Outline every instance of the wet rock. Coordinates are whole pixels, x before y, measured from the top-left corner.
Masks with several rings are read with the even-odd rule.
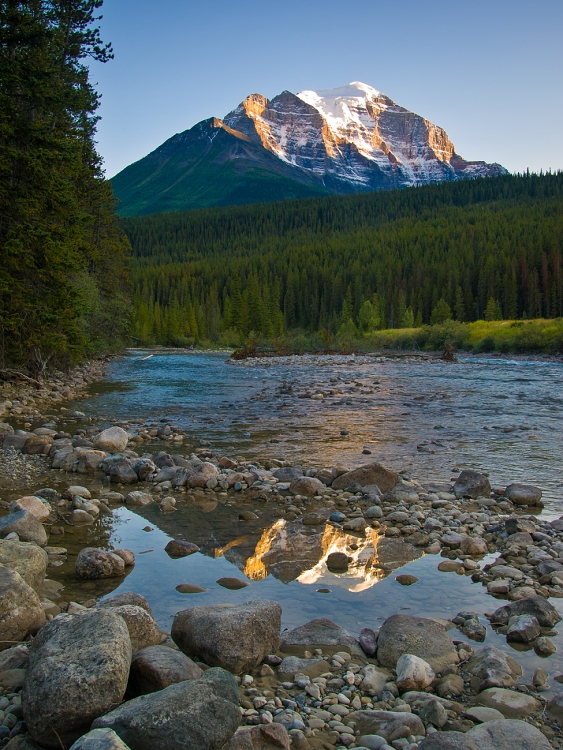
[[[398,660],[395,667],[397,672],[396,683],[400,692],[404,692],[412,690],[417,690],[422,691],[431,684],[435,676],[434,672],[429,664],[424,660],[411,654],[403,654]]]
[[[127,448],[129,437],[126,431],[119,427],[111,427],[103,431],[94,438],[93,445],[95,449],[113,454],[122,452]]]
[[[155,620],[144,608],[130,604],[121,604],[123,605],[103,608],[111,611],[123,618],[127,626],[131,643],[132,652],[135,652],[160,643],[162,635]]]
[[[126,567],[134,566],[135,562],[135,557],[134,553],[130,550],[120,548],[113,550],[113,554],[114,554],[122,558],[124,562]]]
[[[152,610],[147,600],[140,594],[133,592],[123,592],[107,598],[97,604],[97,608],[104,609],[118,607],[124,605],[132,605],[141,607],[150,614],[152,614]]]
[[[207,670],[201,678],[170,685],[162,690],[135,698],[93,721],[93,728],[109,727],[113,729],[127,745],[135,750],[220,750],[235,732],[240,720],[238,688],[234,677],[224,670],[215,668]]]
[[[484,474],[471,470],[464,470],[459,475],[454,485],[454,492],[457,497],[466,497],[470,498],[485,497],[489,497],[491,491],[491,487],[488,479]]]
[[[28,648],[28,644],[23,644],[19,645],[13,646],[0,652],[0,671],[3,671],[15,669],[27,669],[29,659]]]
[[[464,537],[461,543],[460,548],[462,553],[474,556],[478,556],[487,554],[488,550],[487,544],[484,539],[473,537]]]
[[[216,581],[219,585],[230,590],[239,590],[248,586],[250,584],[246,581],[243,581],[239,579],[232,577],[223,577]]]
[[[431,724],[436,727],[442,728],[448,720],[448,715],[445,708],[439,700],[433,699],[426,703],[420,712],[421,719],[427,724]]]
[[[395,579],[398,583],[404,586],[409,586],[414,584],[419,581],[419,578],[413,575],[405,574],[401,574],[397,576],[396,575]]]
[[[539,709],[541,707],[541,703],[531,696],[526,694],[507,689],[494,687],[486,689],[477,695],[476,701],[479,705],[495,709],[501,712],[505,718],[511,719],[528,716]]]
[[[206,487],[208,481],[217,477],[218,471],[214,464],[207,462],[202,462],[188,478],[186,483],[188,487],[193,488],[202,487]]]
[[[377,648],[377,637],[375,633],[372,629],[368,628],[363,628],[360,632],[358,639],[359,644],[362,649],[367,656],[374,656],[376,652]]]
[[[343,524],[343,529],[349,531],[357,533],[362,532],[367,527],[367,523],[363,517],[356,517],[358,518],[351,519],[347,521]]]
[[[44,748],[60,748],[61,744],[69,745],[90,729],[92,721],[122,701],[125,692],[131,657],[131,645],[126,625],[123,619],[111,611],[94,609],[85,611],[79,615],[60,615],[42,628],[30,647],[30,657],[28,673],[22,696],[24,719],[33,738]]]
[[[363,652],[355,638],[347,631],[328,619],[322,618],[317,618],[299,627],[283,633],[281,641],[280,650],[285,653],[302,654],[304,648],[310,649],[321,648],[323,653],[331,654],[344,650],[356,656],[363,657]]]
[[[272,471],[273,476],[280,482],[291,482],[300,478],[303,477],[303,471],[301,467],[282,467],[284,468],[279,468]]]
[[[360,735],[377,734],[381,736],[390,744],[395,740],[408,737],[412,735],[425,735],[425,728],[420,718],[413,713],[371,710],[360,710],[348,714],[347,718],[348,722],[354,721],[356,730]]]
[[[117,577],[124,575],[125,568],[125,564],[122,558],[111,552],[96,548],[84,548],[79,553],[76,560],[75,571],[77,578],[84,580],[90,580]]]
[[[293,680],[293,676],[297,673],[305,674],[312,679],[319,676],[324,673],[330,671],[330,665],[325,659],[304,659],[293,656],[288,656],[282,660],[278,667],[278,677],[282,680],[289,679]]]
[[[419,657],[429,663],[433,670],[438,673],[450,665],[458,662],[459,658],[451,638],[443,626],[433,620],[405,615],[394,615],[384,622],[379,632],[377,656],[379,662],[384,666],[392,668],[403,654],[411,654]]]
[[[332,486],[335,489],[346,489],[353,484],[357,484],[363,487],[374,484],[384,493],[392,489],[397,483],[399,476],[396,472],[389,469],[379,463],[372,463],[345,473],[339,476],[333,481]]]
[[[460,569],[464,567],[462,562],[457,560],[445,560],[440,562],[438,566],[438,570],[442,572],[455,572]]]
[[[429,735],[422,740],[418,746],[418,750],[480,750],[480,745],[477,745],[468,735],[461,732],[453,731],[447,731],[443,732],[436,732]]]
[[[543,656],[549,656],[554,653],[555,653],[557,649],[554,643],[548,638],[544,636],[540,636],[534,643],[534,650],[538,655]]]
[[[85,499],[91,499],[91,494],[89,490],[85,487],[77,485],[70,486],[63,492],[62,497],[65,499],[73,500],[78,497]]]
[[[326,486],[318,479],[311,477],[302,477],[292,481],[289,488],[292,493],[309,497],[317,495],[319,490]]]
[[[189,594],[202,593],[208,590],[207,589],[193,584],[180,584],[175,587],[177,592],[184,594]]]
[[[329,571],[334,572],[347,572],[350,559],[345,553],[340,552],[336,552],[328,555],[326,562],[327,567]]]
[[[21,450],[23,454],[35,455],[38,454],[48,454],[51,446],[53,442],[53,438],[51,436],[43,435],[37,435],[31,434],[26,440]]]
[[[440,540],[442,544],[451,549],[457,549],[461,547],[461,545],[465,538],[464,536],[455,532],[448,532],[441,537]]]
[[[548,703],[546,709],[549,716],[555,719],[560,723],[563,723],[563,693],[558,693],[553,696]]]
[[[70,750],[131,750],[112,729],[94,729],[81,737],[73,744]]]
[[[43,526],[31,512],[25,510],[21,510],[10,514],[0,518],[0,538],[4,538],[11,533],[16,533],[20,541],[25,542],[33,542],[42,547],[47,544],[47,535]]]
[[[474,652],[471,658],[467,663],[466,667],[469,672],[481,681],[480,690],[490,687],[508,687],[514,684],[514,678],[522,674],[521,668],[514,659],[506,655],[500,650],[493,646],[486,646]]]
[[[490,575],[503,579],[507,578],[513,580],[520,580],[524,578],[524,574],[518,569],[511,566],[501,564],[497,564],[492,566],[490,570]]]
[[[229,607],[213,606],[197,606],[180,612],[175,616],[171,631],[172,639],[187,656],[198,657],[212,666],[221,666],[236,674],[247,671],[258,666],[267,655],[278,650],[281,625],[281,608],[278,603],[266,600],[259,600]]]
[[[0,543],[0,563],[10,569],[20,574],[24,581],[38,593],[42,592],[44,578],[48,562],[48,556],[46,552],[35,544],[3,540]]]
[[[102,451],[90,450],[77,450],[78,462],[76,469],[77,473],[84,474],[89,474],[93,475],[99,469],[100,465],[106,458],[106,453]]]
[[[365,512],[365,518],[372,520],[372,519],[376,520],[383,517],[383,512],[380,506],[375,505],[368,508]]]
[[[471,738],[481,750],[521,750],[551,750],[551,744],[539,729],[523,721],[502,719],[484,723],[471,729],[465,736]]]
[[[203,672],[192,660],[181,652],[166,646],[154,645],[138,651],[133,654],[129,678],[129,689],[135,696],[142,695],[162,690],[170,685],[189,680],[197,679],[202,676]]]
[[[174,558],[181,558],[198,552],[200,548],[195,544],[182,540],[172,540],[166,544],[165,550],[169,557]]]
[[[32,496],[25,496],[10,503],[9,509],[11,512],[26,511],[32,514],[39,522],[43,522],[49,517],[51,510],[50,504],[38,497]]]
[[[496,596],[504,596],[508,594],[510,590],[510,585],[509,580],[499,579],[487,583],[487,590],[491,595]]]
[[[89,513],[85,510],[81,509],[74,509],[71,515],[71,521],[72,525],[77,526],[82,526],[91,524],[95,521],[95,517]]]
[[[259,726],[239,728],[225,747],[224,750],[279,750],[280,747],[284,750],[289,750],[292,746],[290,737],[285,727],[282,724],[276,723]]]
[[[519,615],[510,618],[506,635],[508,641],[527,643],[538,637],[541,633],[541,629],[538,620],[532,615]]]
[[[120,456],[114,460],[110,461],[108,459],[104,460],[100,466],[102,470],[106,471],[113,483],[124,484],[134,484],[138,482],[138,477],[132,465],[130,460],[123,456]]]
[[[0,565],[0,651],[11,647],[16,642],[22,640],[30,634],[36,633],[45,623],[45,614],[37,594],[16,571],[10,569],[4,565]]]
[[[497,709],[476,706],[466,709],[465,714],[472,720],[480,723],[484,723],[489,721],[500,720],[504,719],[504,716]]]
[[[505,528],[508,534],[510,535],[518,533],[533,533],[536,529],[534,522],[520,517],[513,516],[505,520]]]
[[[506,488],[504,496],[516,505],[533,506],[537,505],[541,502],[542,490],[534,486],[516,483],[513,483]]]
[[[157,468],[155,464],[152,460],[148,459],[142,459],[135,464],[133,468],[138,477],[140,481],[150,481],[154,476],[156,474]]]
[[[143,507],[149,505],[153,503],[153,498],[150,494],[140,491],[132,491],[126,495],[125,500],[126,505],[134,507]]]
[[[435,686],[435,690],[438,696],[442,697],[442,698],[450,696],[461,696],[464,692],[464,683],[463,679],[460,675],[450,674],[451,675],[446,675],[438,680]]]
[[[502,625],[508,624],[510,618],[514,616],[526,614],[535,616],[541,627],[546,627],[551,628],[562,619],[555,607],[543,597],[538,595],[520,600],[504,606],[496,610],[491,617],[491,624]]]

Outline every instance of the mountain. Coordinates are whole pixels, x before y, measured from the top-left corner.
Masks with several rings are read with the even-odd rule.
[[[304,91],[296,95],[286,90],[271,100],[259,94],[252,94],[222,120],[212,117],[171,138],[146,157],[124,169],[112,181],[115,194],[120,200],[119,213],[124,216],[216,206],[272,201],[291,198],[383,190],[484,176],[497,176],[508,173],[500,164],[465,160],[459,156],[445,131],[422,117],[396,104],[387,96],[360,81],[345,86],[322,91]]]

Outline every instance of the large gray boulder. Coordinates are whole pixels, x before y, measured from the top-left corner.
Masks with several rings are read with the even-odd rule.
[[[519,664],[511,657],[507,655],[499,649],[493,646],[484,646],[474,652],[470,660],[467,662],[466,669],[475,677],[480,680],[479,690],[483,690],[489,687],[500,686],[510,686],[515,683],[515,679],[522,674],[522,670]]]
[[[202,676],[203,672],[199,666],[181,652],[164,645],[155,645],[140,650],[133,654],[129,678],[129,691],[135,695],[143,695],[161,690],[172,684],[190,680],[197,679]]]
[[[94,721],[92,728],[112,728],[126,744],[135,750],[220,750],[230,739],[238,726],[240,719],[238,686],[233,676],[223,669],[213,668],[206,671],[201,678],[171,685],[157,692],[141,696],[129,701]]]
[[[405,738],[411,735],[425,735],[425,728],[421,719],[413,713],[373,710],[356,711],[347,715],[347,722],[355,721],[355,728],[361,735],[376,734],[382,736],[389,745],[395,740]]]
[[[19,573],[26,583],[30,586],[41,595],[48,561],[48,556],[46,552],[35,544],[8,540],[0,540],[0,564],[1,564]]]
[[[335,489],[344,489],[356,483],[362,487],[375,484],[383,494],[390,490],[397,484],[399,477],[398,473],[392,470],[388,469],[380,463],[372,463],[338,476],[333,482],[331,486]]]
[[[536,486],[514,483],[507,487],[504,494],[510,500],[515,504],[525,506],[534,506],[539,505],[542,497],[542,490]]]
[[[59,748],[63,745],[68,746],[89,730],[93,720],[122,702],[126,689],[132,652],[128,631],[124,620],[112,611],[93,609],[74,615],[60,615],[41,629],[31,646],[27,679],[23,691],[23,713],[28,729],[35,740],[44,748]]]
[[[0,651],[12,647],[15,642],[23,640],[30,634],[36,633],[45,623],[45,614],[37,594],[16,571],[0,564]]]
[[[91,580],[123,576],[125,571],[125,564],[123,559],[114,553],[104,550],[96,548],[84,548],[79,553],[76,560],[75,569],[76,577],[82,580]]]
[[[0,518],[0,537],[2,539],[12,532],[16,533],[21,541],[26,542],[32,542],[40,546],[45,546],[47,543],[47,535],[43,526],[31,512],[25,510],[21,510]]]
[[[467,735],[461,732],[453,731],[446,731],[444,732],[436,732],[429,735],[422,740],[418,746],[419,750],[480,750],[481,745],[476,744],[476,742]]]
[[[419,657],[427,662],[437,674],[450,665],[458,662],[459,658],[452,640],[444,627],[433,620],[405,615],[394,615],[386,620],[381,627],[378,640],[377,659],[383,666],[391,668],[395,667],[398,660],[403,654],[412,654]]]
[[[145,597],[135,592],[125,591],[107,598],[95,605],[99,608],[110,608],[119,607],[122,605],[132,605],[143,608],[150,614],[152,614],[152,609]]]
[[[517,720],[500,719],[483,723],[472,728],[465,736],[471,738],[481,750],[518,750],[552,750],[552,745],[539,729],[523,721]]]
[[[198,606],[179,612],[174,619],[171,632],[172,639],[187,656],[196,657],[213,666],[220,666],[236,674],[247,671],[258,666],[267,655],[278,650],[280,641],[281,617],[281,606],[276,602],[265,600],[257,600],[230,607],[216,606]]]
[[[493,687],[484,690],[477,695],[476,700],[477,704],[479,705],[498,710],[506,719],[514,719],[528,716],[539,709],[542,704],[532,696],[512,690],[503,688]]]
[[[548,600],[538,595],[518,600],[495,610],[490,619],[491,623],[497,625],[507,625],[511,617],[522,615],[533,615],[538,621],[540,626],[550,628],[563,619],[558,611]]]
[[[344,650],[348,651],[357,658],[364,659],[365,655],[359,645],[357,639],[346,630],[330,620],[323,618],[317,618],[294,629],[283,633],[280,648],[284,653],[302,655],[305,649],[313,650],[320,647],[323,652],[329,654]]]
[[[454,492],[457,497],[466,497],[470,498],[485,497],[489,497],[491,490],[490,482],[484,474],[471,470],[464,470],[459,475],[454,485]]]
[[[94,438],[93,445],[94,449],[112,454],[124,451],[127,447],[129,438],[125,430],[119,427],[111,427],[103,431]]]
[[[102,729],[94,729],[81,737],[73,744],[70,750],[130,750],[129,748],[112,729],[106,728]]]

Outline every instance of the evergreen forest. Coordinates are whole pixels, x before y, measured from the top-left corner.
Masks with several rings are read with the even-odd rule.
[[[129,334],[131,320],[128,283],[129,242],[119,225],[111,185],[104,177],[101,160],[94,145],[99,97],[89,79],[89,61],[104,63],[113,57],[111,46],[103,43],[96,24],[102,0],[11,0],[0,2],[0,367],[4,373],[11,368],[23,368],[38,374],[51,365],[65,366],[86,356],[121,346]]]
[[[393,191],[151,215],[121,220],[133,248],[132,285],[135,312],[134,335],[136,344],[185,345],[212,342],[238,346],[248,339],[280,340],[292,333],[319,334],[327,340],[348,340],[383,329],[401,329],[440,324],[452,320],[460,322],[560,318],[563,314],[563,173],[537,175],[525,174],[452,182]]]

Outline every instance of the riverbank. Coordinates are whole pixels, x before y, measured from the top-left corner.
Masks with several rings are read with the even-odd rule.
[[[462,732],[480,747],[501,747],[515,736],[538,747],[559,746],[559,700],[556,689],[547,702],[542,696],[558,675],[538,665],[531,679],[517,681],[522,670],[498,648],[483,643],[486,629],[476,614],[466,611],[440,621],[403,615],[386,619],[379,629],[369,620],[353,634],[324,618],[280,635],[281,608],[275,603],[246,603],[234,608],[196,607],[177,614],[170,633],[158,629],[148,603],[135,593],[101,601],[91,595],[93,582],[111,586],[124,577],[136,561],[130,550],[84,547],[75,557],[76,592],[85,586],[81,601],[65,600],[63,588],[51,578],[67,557],[64,529],[93,528],[123,505],[141,512],[154,505],[167,518],[191,502],[241,504],[260,512],[269,507],[282,525],[298,524],[309,532],[347,535],[346,551],[327,554],[325,564],[336,578],[369,559],[377,572],[378,550],[389,544],[401,544],[405,559],[434,554],[441,574],[468,577],[485,587],[491,599],[490,619],[499,638],[534,648],[542,666],[554,649],[552,630],[561,617],[551,602],[562,598],[563,521],[541,521],[541,492],[532,486],[491,487],[485,475],[463,471],[454,483],[423,483],[375,463],[347,472],[344,467],[307,468],[268,460],[262,464],[224,456],[202,446],[186,456],[166,451],[139,453],[137,448],[154,440],[176,450],[186,437],[165,420],[151,434],[114,427],[101,431],[97,424],[65,436],[43,427],[30,434],[6,436],[35,444],[42,437],[43,455],[66,489],[35,489],[32,497],[13,500],[0,520],[0,553],[17,596],[26,597],[26,621],[8,611],[6,620],[23,644],[1,652],[2,670],[19,672],[4,690],[10,717],[12,742],[30,728],[40,747],[52,747],[43,718],[66,730],[68,741],[87,730],[86,713],[95,726],[116,728],[132,749],[143,746],[135,732],[122,730],[128,711],[141,711],[142,731],[153,733],[153,748],[167,747],[154,725],[154,704],[165,700],[179,728],[202,722],[202,716],[184,716],[172,685],[201,690],[202,670],[217,666],[236,675],[237,720],[225,726],[216,719],[205,729],[225,741],[240,723],[257,747],[269,737],[276,746],[301,748],[342,747],[445,747],[434,734],[449,742],[448,732]],[[137,654],[130,665],[124,663],[111,683],[121,705],[103,718],[106,708],[66,708],[76,703],[75,686],[68,678],[69,663],[76,657],[92,675],[101,667],[71,653],[38,682],[38,655],[54,637],[64,644],[86,616],[84,635],[109,628],[113,636],[102,657],[115,668],[116,640]],[[166,546],[169,557],[179,559],[199,552],[192,540],[180,538]],[[132,695],[151,684],[151,700],[138,705]],[[214,635],[204,643],[199,636],[203,624],[196,617],[204,617]],[[238,521],[251,524],[258,516],[254,510],[243,510]],[[217,583],[232,589],[248,585],[242,578]],[[248,740],[237,734],[229,748],[247,747]],[[97,480],[99,489],[95,493],[76,482]],[[65,695],[65,708],[53,705],[51,695]],[[28,653],[29,637],[43,621],[39,634]],[[397,575],[399,584],[412,587],[418,581]],[[422,627],[423,640],[407,635]],[[30,548],[37,559],[31,576]],[[198,591],[197,584],[185,584],[185,590]],[[24,587],[26,575],[36,594]],[[118,622],[126,622],[128,637]],[[85,640],[78,644],[88,654]]]

